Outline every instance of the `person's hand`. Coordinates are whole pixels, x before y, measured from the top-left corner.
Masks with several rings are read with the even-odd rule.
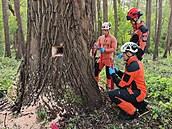
[[[115,73],[118,73],[119,71],[119,69],[118,68],[114,66]]]
[[[105,48],[100,48],[100,52],[102,53],[105,52]]]
[[[117,59],[122,59],[123,58],[123,54],[121,52],[117,57],[119,58]]]
[[[109,74],[112,75],[114,72],[115,74],[115,72],[114,68],[111,68],[110,66],[109,70]]]
[[[94,44],[94,48],[98,50],[100,49],[100,46],[96,45],[97,44]]]

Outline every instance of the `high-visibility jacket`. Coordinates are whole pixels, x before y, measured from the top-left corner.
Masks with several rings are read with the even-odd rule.
[[[138,60],[139,59],[135,56],[131,57],[127,62],[126,67],[124,73],[120,71],[117,73],[121,78],[121,80],[118,78],[116,74],[113,74],[112,75],[114,82],[119,88],[127,87],[128,92],[131,94],[135,94],[137,102],[140,102],[144,100],[146,96],[147,92],[147,90],[144,77],[144,68],[142,62]]]
[[[133,26],[132,35],[131,39],[130,40],[130,41],[135,43],[138,44],[143,51],[145,50],[146,44],[148,37],[149,33],[148,29],[144,24],[143,22],[140,23]]]

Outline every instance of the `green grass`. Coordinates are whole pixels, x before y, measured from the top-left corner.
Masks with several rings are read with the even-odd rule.
[[[0,89],[3,90],[7,90],[12,83],[17,73],[17,70],[19,66],[20,62],[20,61],[15,60],[14,58],[0,57]]]

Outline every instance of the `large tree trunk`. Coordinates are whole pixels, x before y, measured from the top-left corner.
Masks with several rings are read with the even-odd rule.
[[[114,35],[116,38],[117,40],[118,34],[118,19],[117,6],[117,0],[114,0],[114,12],[115,26]]]
[[[150,34],[151,32],[151,27],[150,29],[151,21],[151,1],[153,0],[147,0],[146,3],[146,24],[148,28],[149,32]],[[150,44],[150,36],[148,36],[148,38],[146,48],[146,52],[148,53],[149,52]]]
[[[99,0],[97,0],[97,6],[98,20],[98,36],[97,34],[98,37],[102,35],[102,31],[101,26],[102,28],[102,22],[100,21],[102,21],[101,8],[101,1]]]
[[[85,109],[92,109],[100,105],[101,101],[99,89],[97,84],[94,78],[93,69],[93,64],[92,59],[90,55],[91,46],[93,38],[93,12],[92,7],[94,4],[91,0],[85,1],[80,0],[66,1],[59,0],[41,1],[40,0],[36,1],[28,0],[28,26],[27,49],[25,59],[21,68],[21,74],[19,90],[18,94],[19,96],[16,102],[16,107],[19,112],[22,105],[29,105],[35,102],[38,102],[37,99],[41,99],[45,103],[48,101],[52,106],[57,108],[63,106],[65,101],[66,96],[70,97],[70,103],[72,104],[79,100],[81,106]],[[55,45],[60,52],[56,57],[52,58],[51,55],[51,48]],[[79,98],[78,100],[74,99]]]
[[[171,9],[170,14],[168,25],[167,31],[166,44],[165,51],[163,57],[166,58],[167,58],[167,52],[170,51],[170,43],[172,28],[172,0],[170,0],[170,11]]]
[[[103,18],[104,22],[108,22],[108,1],[107,0],[103,0]]]
[[[25,47],[24,35],[23,30],[21,17],[20,12],[20,5],[19,0],[14,0],[15,13],[16,15],[18,26],[18,31],[16,32],[18,32],[16,36],[18,36],[18,41],[17,42],[18,46],[17,50],[20,54],[17,55],[22,55],[20,56],[16,57],[20,59],[24,57]]]
[[[8,9],[8,0],[2,0],[2,9],[3,15],[4,29],[5,43],[5,57],[11,57],[10,43],[9,30],[8,21],[9,15],[7,11]]]
[[[153,60],[156,60],[158,56],[158,48],[160,40],[161,35],[162,23],[162,2],[163,1],[159,0],[159,11],[158,24],[158,29],[156,35],[156,37],[155,42],[156,40],[155,44],[153,58]]]

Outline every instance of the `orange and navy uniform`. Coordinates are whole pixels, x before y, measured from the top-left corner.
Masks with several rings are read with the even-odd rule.
[[[115,103],[116,106],[118,106],[127,113],[131,115],[133,115],[136,110],[136,107],[132,105],[136,105],[141,102],[146,98],[147,90],[144,78],[144,68],[142,62],[138,60],[139,59],[135,56],[133,56],[127,61],[125,71],[124,73],[120,71],[117,74],[117,76],[114,72],[112,75],[114,83],[120,88],[109,92],[109,96],[111,100]],[[120,80],[118,77],[118,76],[121,78]]]
[[[95,78],[98,83],[99,79],[100,72],[105,65],[106,67],[106,84],[109,86],[111,86],[111,77],[109,73],[109,67],[112,67],[113,63],[113,58],[114,52],[115,52],[117,47],[117,43],[116,39],[113,35],[109,34],[107,36],[103,35],[99,37],[97,42],[96,45],[97,46],[100,48],[105,48],[105,52],[101,53],[100,57],[97,62],[95,66]]]
[[[149,33],[148,29],[144,24],[143,22],[140,23],[133,26],[132,35],[132,36],[130,40],[130,41],[135,43],[139,45],[141,49],[138,51],[137,56],[139,60],[141,60],[144,53],[145,52],[146,44],[148,37]]]

